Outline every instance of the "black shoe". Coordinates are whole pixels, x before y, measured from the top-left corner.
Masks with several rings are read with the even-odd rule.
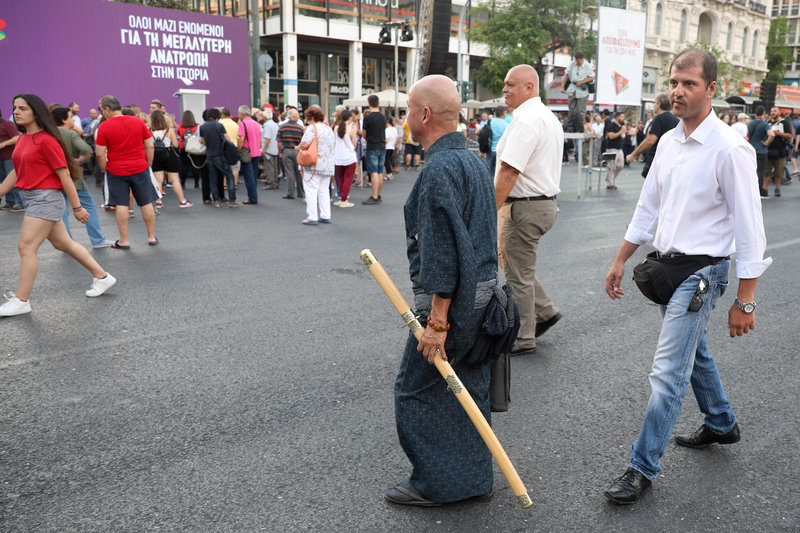
[[[741,437],[737,422],[728,433],[721,435],[712,432],[704,423],[700,428],[690,435],[686,436],[676,436],[675,439],[676,444],[697,449],[702,449],[708,447],[711,443],[726,444],[738,443]]]
[[[632,468],[628,468],[624,474],[614,482],[614,483],[604,494],[611,502],[621,505],[628,505],[639,501],[644,491],[651,485],[651,481],[645,477],[642,473]]]
[[[781,197],[781,192],[779,188],[776,188],[774,191],[774,196],[777,197]]]
[[[293,199],[296,197],[293,195],[288,194],[281,197],[284,199]]]
[[[379,205],[382,201],[371,196],[366,200],[362,201],[362,205]]]
[[[760,189],[760,197],[763,198],[769,198],[769,194],[767,190],[768,189]]]
[[[532,347],[528,348],[520,347],[515,345],[512,349],[510,353],[511,356],[532,355],[536,353],[537,349],[536,347]]]
[[[608,191],[609,190],[616,190],[619,188],[615,185],[610,185],[606,187]]]
[[[558,311],[554,316],[547,320],[540,322],[536,322],[536,328],[535,337],[537,338],[541,336],[545,333],[564,316]]]

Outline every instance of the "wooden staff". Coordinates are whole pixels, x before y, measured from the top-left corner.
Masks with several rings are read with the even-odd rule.
[[[434,360],[434,364],[448,384],[448,390],[453,392],[482,437],[507,480],[522,507],[526,509],[532,507],[533,503],[522,481],[498,439],[476,404],[455,373],[451,365],[440,357],[438,351]],[[412,333],[418,340],[422,337],[424,329],[414,315],[409,305],[388,274],[369,249],[364,249],[360,255],[362,260],[386,294]]]

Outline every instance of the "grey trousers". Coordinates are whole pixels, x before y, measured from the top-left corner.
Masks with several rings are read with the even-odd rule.
[[[283,165],[284,173],[288,183],[288,195],[293,196],[303,195],[304,191],[302,181],[302,177],[300,173],[297,161],[297,151],[293,148],[284,148],[282,161]]]
[[[554,225],[557,214],[557,201],[553,200],[519,201],[503,205],[498,213],[498,236],[499,262],[504,271],[506,281],[513,287],[520,313],[521,325],[517,340],[517,346],[521,348],[531,348],[536,346],[535,334],[536,323],[550,319],[558,312],[538,279],[536,271],[537,250],[540,238]]]
[[[271,185],[278,186],[278,165],[279,157],[276,155],[265,155],[262,158],[267,185]]]
[[[576,106],[579,110],[582,116],[586,113],[586,110],[588,102],[588,95],[584,97],[580,98],[575,98],[574,93],[568,96],[568,109],[571,114]]]

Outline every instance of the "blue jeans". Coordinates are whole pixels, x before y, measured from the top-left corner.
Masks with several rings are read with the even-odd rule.
[[[208,156],[207,160],[210,182],[210,192],[212,200],[217,201],[222,200],[218,196],[218,184],[217,179],[219,173],[227,179],[228,199],[232,202],[236,202],[236,194],[235,190],[236,182],[229,164],[224,161],[223,157],[221,156]]]
[[[94,199],[90,192],[85,188],[78,188],[76,183],[77,192],[81,205],[90,215],[89,219],[85,224],[90,241],[93,246],[103,243],[106,239],[100,227],[99,217]],[[70,229],[69,221],[72,216],[72,207],[69,202],[65,193],[62,193],[66,201],[66,207],[62,219],[67,229],[70,238],[73,238]]]
[[[20,205],[24,205],[18,188],[15,187],[8,192],[5,196],[7,206]],[[2,176],[0,183],[8,176],[13,168],[13,164],[12,159],[2,159],[0,162],[0,173]]]
[[[494,177],[496,169],[496,163],[497,151],[491,151],[486,158],[487,165],[493,177]]]
[[[736,423],[736,419],[725,393],[713,358],[708,350],[706,328],[711,312],[717,301],[727,288],[730,260],[724,260],[715,265],[705,267],[697,271],[681,284],[666,306],[661,306],[662,326],[649,379],[652,389],[639,439],[633,443],[630,466],[641,472],[650,480],[656,479],[661,469],[659,461],[664,452],[681,409],[684,397],[690,382],[701,412],[705,414],[705,423],[714,433],[724,434],[730,431]],[[698,286],[700,274],[710,282],[708,292],[701,296],[704,303],[698,312],[686,311]]]
[[[261,158],[260,156],[252,156],[250,163],[242,163],[241,166],[244,173],[244,179],[249,202],[258,202],[257,183],[257,177],[259,173],[259,165]]]

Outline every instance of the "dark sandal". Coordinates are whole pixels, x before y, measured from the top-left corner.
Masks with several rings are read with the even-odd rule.
[[[385,499],[392,503],[404,505],[427,507],[433,507],[442,506],[441,502],[432,501],[427,499],[412,486],[408,480],[387,489],[385,495]]]
[[[157,246],[159,243],[159,241],[157,237],[155,241],[148,241],[148,245],[151,246]]]
[[[124,250],[128,250],[130,249],[130,245],[121,245],[117,239],[111,246],[111,248]]]

